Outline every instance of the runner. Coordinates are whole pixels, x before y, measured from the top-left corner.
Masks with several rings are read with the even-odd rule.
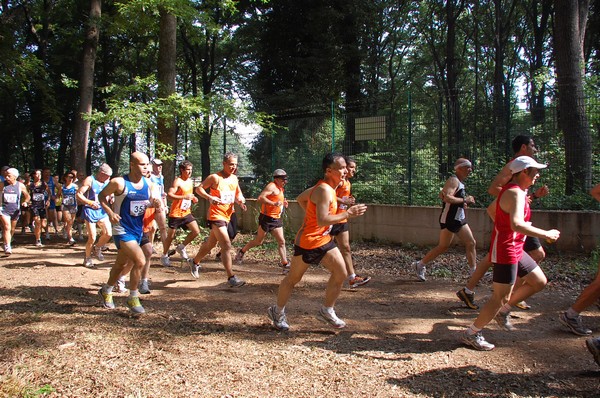
[[[112,169],[108,164],[104,163],[100,167],[95,176],[88,176],[79,187],[77,193],[77,202],[83,205],[82,217],[85,221],[87,233],[87,238],[84,262],[85,267],[93,267],[92,254],[96,256],[99,261],[103,261],[102,247],[109,241],[112,235],[112,230],[111,223],[108,216],[100,202],[99,194],[108,184],[112,173]],[[101,231],[100,237],[96,243],[97,226],[99,226]]]
[[[335,189],[347,175],[346,163],[343,155],[330,153],[323,158],[322,166],[324,177],[314,186],[301,193],[297,199],[299,204],[305,211],[304,221],[296,236],[294,250],[289,273],[284,278],[280,284],[277,297],[277,304],[268,308],[268,316],[275,328],[281,331],[287,331],[289,327],[285,311],[285,307],[295,286],[299,282],[310,265],[323,264],[331,274],[325,292],[325,298],[324,303],[317,314],[317,318],[329,324],[335,328],[342,328],[346,326],[345,322],[336,316],[334,306],[347,276],[344,260],[340,252],[330,234],[331,226],[345,220],[363,215],[368,207],[363,204],[353,205],[344,212],[337,214],[337,200]]]
[[[151,223],[150,228],[147,232],[154,252],[154,241],[157,228],[160,234],[161,242],[163,246],[163,253],[167,253],[169,247],[165,245],[168,233],[167,232],[166,209],[167,211],[167,195],[164,188],[164,177],[162,173],[163,163],[160,159],[152,159],[152,170],[150,179],[160,190],[161,199],[163,200],[162,212],[155,212],[153,218],[154,222]]]
[[[189,232],[183,242],[176,246],[176,250],[180,255],[183,260],[188,261],[189,257],[186,250],[186,246],[194,240],[200,233],[199,227],[192,213],[192,204],[199,201],[193,194],[194,184],[192,177],[193,165],[189,160],[184,160],[179,166],[180,176],[175,179],[167,194],[172,201],[171,208],[169,215],[168,228],[165,241],[163,243],[163,254],[161,257],[161,262],[163,266],[167,267],[171,266],[168,250],[175,236],[176,230],[179,228],[189,229]]]
[[[350,244],[349,228],[347,220],[345,220],[332,226],[330,233],[335,239],[345,263],[348,276],[347,280],[350,288],[355,288],[363,285],[369,282],[371,278],[368,276],[360,276],[355,273]],[[348,173],[336,189],[336,195],[338,203],[338,208],[337,213],[341,213],[347,210],[348,207],[355,204],[355,199],[351,192],[351,184],[349,179],[355,176],[356,170],[356,163],[354,159],[350,157],[345,157],[346,164]]]
[[[76,184],[73,181],[75,177],[73,173],[70,172],[65,174],[64,180],[65,181],[61,188],[62,208],[63,215],[65,222],[63,229],[64,236],[70,245],[74,245],[76,243],[72,235],[72,229],[75,219],[77,211],[77,203],[76,196],[78,188]]]
[[[539,164],[529,156],[520,156],[512,161],[510,166],[512,174],[511,181],[503,188],[498,197],[496,206],[494,230],[492,236],[490,248],[491,260],[494,264],[493,275],[493,293],[489,301],[485,305],[477,318],[461,335],[462,342],[479,350],[491,350],[496,347],[484,339],[481,331],[491,320],[495,318],[500,327],[509,331],[514,329],[510,316],[510,311],[513,305],[543,289],[547,281],[543,272],[537,264],[523,249],[526,234],[556,242],[560,235],[559,230],[545,230],[533,227],[529,221],[531,213],[527,197],[527,189],[534,184],[539,175],[538,170],[548,167],[544,164]],[[524,283],[521,287],[511,295],[517,274],[523,279]]]
[[[152,197],[152,183],[145,177],[148,173],[149,161],[147,156],[139,152],[134,152],[131,156],[129,174],[112,179],[99,195],[100,204],[114,225],[114,233],[113,237],[118,253],[107,282],[99,291],[103,306],[108,309],[114,309],[113,288],[120,276],[129,272],[130,276],[130,293],[126,303],[130,312],[137,315],[145,313],[145,309],[140,302],[138,294],[138,286],[145,263],[145,256],[140,245],[143,233],[143,220],[146,209],[149,205],[161,208],[161,198]],[[114,203],[112,207],[107,198],[114,195]]]
[[[233,211],[234,203],[238,203],[242,210],[246,210],[245,200],[239,188],[238,179],[235,173],[238,166],[238,159],[236,154],[226,153],[223,159],[223,170],[210,175],[194,191],[201,197],[209,201],[210,205],[208,209],[207,222],[210,232],[209,236],[202,244],[198,252],[190,264],[191,273],[194,278],[199,278],[200,262],[218,242],[221,249],[221,261],[227,275],[227,282],[230,287],[242,287],[246,282],[234,275],[232,268],[231,243],[227,228]]]
[[[0,191],[3,195],[0,195],[0,220],[2,224],[2,232],[5,255],[12,255],[12,238],[15,232],[16,225],[21,212],[21,205],[27,208],[30,196],[25,185],[17,181],[19,174],[17,169],[8,167],[3,173],[3,182],[0,182]]]
[[[33,179],[29,186],[29,193],[31,197],[30,209],[34,226],[34,234],[36,242],[35,243],[37,247],[42,247],[41,234],[43,228],[47,228],[47,219],[46,208],[48,207],[50,192],[48,185],[42,180],[42,171],[38,169],[33,172]],[[46,237],[48,240],[49,236]]]
[[[280,260],[280,266],[285,274],[289,270],[289,266],[287,257],[283,227],[282,216],[284,209],[288,207],[288,203],[284,195],[285,186],[288,180],[286,172],[282,169],[276,169],[273,174],[273,181],[269,183],[258,196],[257,202],[261,204],[261,209],[258,220],[259,226],[255,238],[247,243],[244,247],[239,250],[236,256],[235,260],[238,264],[242,263],[245,253],[252,248],[263,244],[267,233],[270,233],[277,241]]]
[[[475,203],[474,197],[466,194],[464,182],[466,178],[470,175],[473,169],[470,161],[464,158],[460,158],[455,161],[454,168],[455,174],[448,178],[440,194],[443,201],[442,211],[439,218],[440,228],[439,242],[437,246],[431,249],[421,260],[414,263],[414,267],[419,281],[426,281],[425,273],[427,264],[448,250],[455,236],[458,236],[461,241],[465,244],[469,274],[474,273],[476,266],[476,242],[467,221],[465,212],[467,207]]]

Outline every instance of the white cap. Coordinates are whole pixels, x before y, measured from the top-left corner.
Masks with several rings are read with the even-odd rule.
[[[512,174],[515,174],[524,170],[532,167],[538,169],[543,169],[547,167],[547,165],[536,162],[534,159],[528,156],[519,156],[511,161],[509,167]]]
[[[152,162],[153,164],[157,165],[161,165],[164,163],[159,159],[153,159]]]
[[[274,177],[283,177],[287,176],[287,173],[282,169],[276,169],[273,174]]]

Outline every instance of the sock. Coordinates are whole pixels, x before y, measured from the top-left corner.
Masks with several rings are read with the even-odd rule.
[[[113,289],[113,286],[112,286],[105,284],[102,289],[103,292],[107,294],[108,294],[112,293]]]
[[[357,276],[355,275],[357,274],[353,273],[348,276],[348,280],[351,280],[355,278]]]
[[[323,311],[329,314],[333,314],[334,312],[334,308],[332,307],[327,307],[323,305],[322,308]]]
[[[476,334],[482,330],[481,328],[476,328],[474,324],[471,324],[467,329],[466,331],[467,335],[471,335],[469,336]]]
[[[573,310],[571,306],[566,312],[566,316],[571,319],[574,319],[578,317],[579,315],[579,313]]]
[[[284,307],[280,307],[276,305],[275,308],[276,306],[276,312],[279,314],[283,314],[285,310],[285,305]]]
[[[130,290],[130,294],[129,297],[137,297],[138,295],[138,290]]]
[[[467,287],[464,287],[464,289],[465,293],[470,294],[474,294],[475,292],[471,290]]]
[[[142,282],[146,282],[147,283],[149,279],[147,278],[142,278],[141,280]]]

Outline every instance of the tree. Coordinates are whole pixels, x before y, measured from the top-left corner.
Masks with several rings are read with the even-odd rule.
[[[587,191],[591,188],[592,149],[589,125],[585,109],[585,101],[583,87],[583,45],[589,4],[588,0],[556,0],[555,5],[555,27],[554,34],[558,98],[559,126],[563,133],[565,141],[566,177],[565,193],[569,195],[579,191]]]

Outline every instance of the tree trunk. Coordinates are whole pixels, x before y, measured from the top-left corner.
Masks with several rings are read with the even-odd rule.
[[[159,55],[158,53],[158,94],[159,98],[166,98],[175,93],[176,88],[175,84],[176,78],[176,43],[177,21],[176,16],[161,7],[160,12]],[[171,150],[171,154],[176,155],[177,141],[174,116],[164,115],[158,116],[158,133],[157,140],[162,143],[169,146]],[[165,178],[165,186],[171,186],[175,176],[175,167],[174,160],[164,159],[163,174]]]
[[[585,34],[588,4],[588,0],[556,0],[555,5],[555,30],[554,34],[558,98],[558,124],[564,135],[565,143],[566,167],[566,181],[565,194],[570,195],[578,191],[587,192],[591,186],[592,152],[591,139],[589,131],[589,125],[585,109],[585,101],[583,89],[583,65],[582,38]]]
[[[93,95],[94,87],[94,77],[96,53],[99,39],[99,22],[101,15],[101,0],[90,0],[90,12],[83,50],[83,55],[80,80],[79,85],[80,95],[80,99],[74,123],[71,151],[71,167],[81,172],[86,170],[86,159],[88,155],[88,144],[90,129],[90,122],[83,119],[83,115],[90,115],[92,110]],[[91,174],[91,170],[87,170],[86,174]]]

